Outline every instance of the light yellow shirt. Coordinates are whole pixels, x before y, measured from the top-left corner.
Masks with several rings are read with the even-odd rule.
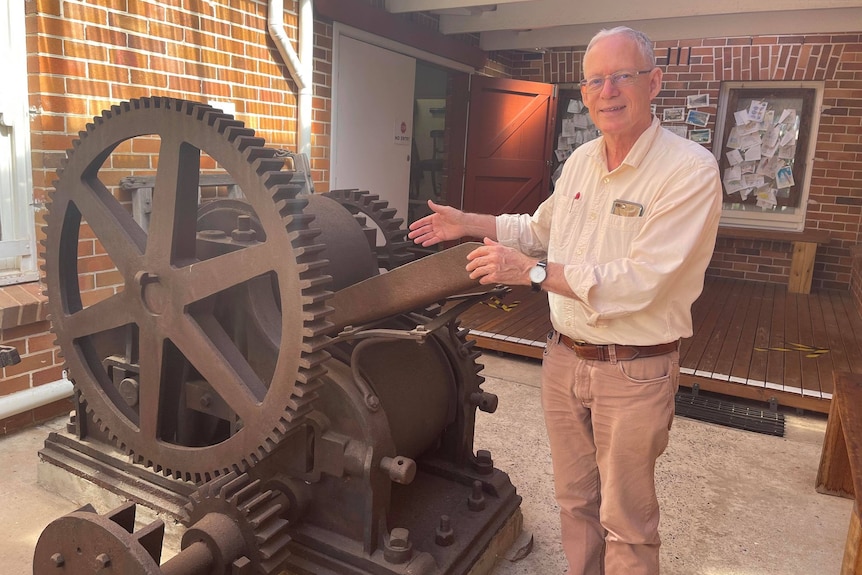
[[[705,271],[712,256],[721,210],[721,187],[718,167],[714,156],[701,145],[679,137],[663,129],[655,116],[650,127],[642,134],[620,166],[608,173],[603,137],[579,147],[566,162],[553,194],[531,215],[504,214],[495,218],[498,241],[535,257],[546,255],[550,262],[565,263],[565,278],[578,299],[548,293],[552,327],[571,338],[597,344],[656,345],[692,335],[691,305],[702,292]]]

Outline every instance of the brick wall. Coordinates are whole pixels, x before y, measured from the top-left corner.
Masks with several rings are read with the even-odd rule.
[[[851,256],[852,262],[850,288],[852,299],[858,312],[862,315],[862,244],[852,247],[851,250]]]
[[[2,368],[2,376],[0,386],[4,395],[56,381],[62,378],[62,359],[58,357],[58,350],[54,345],[54,335],[50,331],[49,321],[42,321],[0,330],[0,341],[16,348],[21,358],[22,362]],[[71,400],[61,400],[38,409],[29,411],[4,419],[0,419],[0,436],[70,411],[73,406]]]
[[[818,249],[812,288],[849,289],[851,269],[850,248],[862,242],[862,33],[853,32],[848,34],[714,38],[658,42],[656,48],[658,63],[665,73],[663,90],[656,101],[660,118],[663,108],[685,106],[687,95],[709,94],[711,104],[718,103],[721,81],[760,80],[815,80],[824,82],[824,112],[821,118],[815,153],[805,228],[830,230],[831,243]],[[783,283],[787,281],[792,247],[789,242],[757,242],[723,239],[718,242],[709,274]],[[543,54],[521,53],[514,56],[511,65],[514,77],[553,83],[573,83],[580,79],[584,48],[550,50]],[[715,132],[716,104],[700,110],[710,113],[710,128]]]
[[[123,100],[147,96],[167,96],[202,101],[216,100],[235,103],[238,118],[266,139],[268,146],[293,150],[296,144],[297,89],[267,32],[267,1],[259,0],[238,2],[201,0],[26,0],[29,103],[32,111],[31,136],[34,200],[38,207],[50,202],[50,192],[58,167],[79,131],[103,111]],[[0,343],[17,346],[23,362],[0,371],[0,396],[59,379],[62,368],[45,316],[24,321],[6,321],[8,315],[15,315],[21,306],[2,316]],[[315,24],[313,120],[311,166],[318,191],[327,190],[331,69],[331,25]],[[82,297],[86,305],[118,290],[120,278],[103,248],[83,226],[79,245]],[[123,145],[114,153],[104,181],[114,187],[125,176],[154,174],[156,149],[137,139],[133,146]],[[68,401],[0,421],[0,435],[68,410]],[[289,39],[297,38],[295,5],[286,1],[285,29]],[[37,229],[43,225],[44,209],[36,209]],[[113,192],[128,205],[131,198],[115,187]],[[28,304],[42,305],[44,296],[33,295]],[[9,287],[0,289],[0,306],[5,301]]]

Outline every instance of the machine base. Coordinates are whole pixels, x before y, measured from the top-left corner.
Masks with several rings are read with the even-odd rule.
[[[411,538],[419,542],[413,556],[422,555],[425,561],[389,564],[379,549],[370,557],[363,555],[355,542],[339,540],[339,535],[313,526],[300,524],[293,533],[286,575],[361,575],[373,573],[430,573],[442,575],[487,575],[522,536],[523,524],[519,497],[503,473],[495,470],[485,507],[480,510],[469,510],[466,504],[472,489],[469,479],[432,463],[423,466],[411,486],[394,486],[391,521],[409,529]],[[185,528],[180,522],[183,507],[198,486],[171,478],[130,462],[127,455],[99,441],[80,440],[72,433],[52,432],[46,440],[44,448],[39,451],[38,484],[47,490],[60,493],[81,506],[90,503],[98,510],[105,511],[130,501],[138,505],[136,529],[160,518],[165,524],[165,535],[161,560],[167,560],[180,551],[180,541]],[[435,545],[433,532],[441,515],[449,515],[455,535],[454,542],[445,546]]]

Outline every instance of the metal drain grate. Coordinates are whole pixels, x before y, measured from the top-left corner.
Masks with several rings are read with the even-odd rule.
[[[675,397],[675,414],[690,418],[725,425],[731,427],[770,435],[783,436],[785,428],[785,419],[784,414],[769,410],[763,410],[703,396],[697,394],[677,393]]]

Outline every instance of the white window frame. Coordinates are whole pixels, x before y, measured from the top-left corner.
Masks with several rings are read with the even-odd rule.
[[[0,85],[0,286],[37,280],[39,276],[37,266],[30,141],[26,43],[24,1],[13,0],[5,3],[0,9],[0,58],[9,74]]]

